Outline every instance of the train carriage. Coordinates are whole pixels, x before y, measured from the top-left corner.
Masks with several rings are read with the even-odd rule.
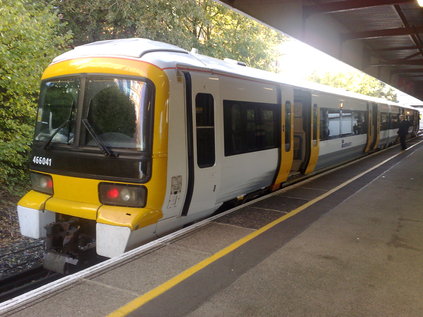
[[[101,256],[114,257],[144,242],[214,213],[223,203],[234,200],[242,201],[257,193],[277,189],[290,178],[309,175],[394,143],[399,114],[407,114],[413,123],[412,131],[417,132],[418,117],[414,109],[385,101],[311,84],[301,85],[280,79],[277,75],[246,67],[235,61],[224,61],[188,52],[176,46],[144,39],[126,39],[97,42],[81,46],[56,58],[43,74],[30,167],[33,189],[20,200],[17,207],[22,235],[34,238],[47,238],[47,247],[53,261],[63,263],[76,263],[79,253],[94,249]]]

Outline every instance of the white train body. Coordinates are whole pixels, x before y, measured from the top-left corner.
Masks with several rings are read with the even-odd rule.
[[[386,101],[310,84],[297,84],[281,79],[278,75],[188,52],[175,46],[143,39],[126,39],[98,42],[79,47],[56,58],[43,75],[43,82],[55,84],[63,78],[82,78],[80,86],[87,85],[90,78],[138,78],[137,71],[148,78],[141,81],[151,88],[151,104],[154,109],[149,127],[151,147],[145,153],[121,148],[105,142],[107,147],[121,155],[104,157],[101,146],[80,143],[56,144],[54,132],[48,138],[34,142],[32,173],[52,176],[53,190],[47,193],[37,188],[26,195],[17,205],[22,234],[35,238],[47,237],[45,225],[75,219],[95,227],[95,235],[92,239],[98,254],[108,257],[116,256],[142,243],[189,223],[210,215],[227,201],[243,199],[256,192],[278,188],[290,178],[305,175],[354,159],[395,142],[399,114],[407,114],[413,124],[410,133],[418,128],[418,117],[413,109]],[[142,186],[145,193],[139,206],[107,205],[99,192],[102,183]],[[87,136],[90,109],[84,111],[89,93],[80,90],[76,113],[75,136]],[[128,174],[120,179],[119,169],[133,171],[133,161],[139,154],[139,176]],[[39,118],[47,111],[41,101],[40,105]],[[55,162],[70,159],[63,169]],[[85,161],[89,162],[86,168],[75,166]],[[83,190],[87,198],[75,198]],[[60,130],[54,123],[48,131]],[[111,175],[101,164],[109,165]],[[81,191],[75,191],[75,186],[81,186]],[[153,111],[147,107],[143,111]],[[50,117],[55,115],[51,109]]]

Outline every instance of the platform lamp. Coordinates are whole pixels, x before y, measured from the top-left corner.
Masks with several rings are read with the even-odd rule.
[[[423,0],[417,0],[418,5],[421,7],[423,7]]]

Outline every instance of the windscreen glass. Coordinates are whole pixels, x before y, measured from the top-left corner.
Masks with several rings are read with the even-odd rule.
[[[85,116],[94,131],[96,137],[102,141],[106,146],[116,148],[124,148],[135,149],[143,151],[147,149],[147,134],[146,119],[149,105],[147,95],[147,84],[143,81],[130,79],[102,78],[88,78],[86,85],[84,108],[86,112]],[[97,146],[93,134],[86,131],[84,144],[88,146]]]
[[[65,79],[59,80],[43,82],[41,88],[39,106],[35,131],[35,140],[48,142],[50,140],[51,143],[71,144],[74,142],[75,124],[78,95],[80,87],[80,83],[78,79]]]

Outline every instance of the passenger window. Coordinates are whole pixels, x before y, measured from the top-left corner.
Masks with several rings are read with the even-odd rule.
[[[352,135],[353,133],[353,124],[352,115],[351,111],[347,110],[342,110],[340,111],[341,115],[341,135],[344,136]]]
[[[382,131],[390,129],[389,128],[389,113],[383,112],[381,114],[381,129]]]
[[[326,108],[320,108],[320,140],[327,140],[329,137],[329,126],[328,113],[328,109]]]
[[[367,132],[367,113],[364,111],[353,111],[344,109],[338,110],[326,108],[320,108],[320,140],[325,140],[355,135],[366,134]]]
[[[280,142],[280,108],[275,104],[260,103],[228,100],[224,100],[224,125],[225,147],[225,156],[228,156],[274,148],[279,146]]]
[[[261,148],[267,148],[278,144],[277,138],[280,136],[277,134],[278,130],[274,123],[279,119],[274,117],[275,113],[278,113],[273,109],[268,109],[262,108],[264,109],[259,109],[259,113],[261,117],[260,120],[260,124],[258,124],[258,131],[256,137],[258,143]]]
[[[341,118],[339,109],[328,109],[328,129],[327,134],[330,139],[339,137],[340,135]]]
[[[366,112],[362,111],[355,111],[351,113],[353,114],[352,115],[353,133],[354,135],[365,134],[367,133],[367,125]]]
[[[214,100],[212,94],[199,93],[196,97],[196,125],[197,147],[197,163],[200,168],[210,167],[215,164],[215,142],[214,119]]]
[[[393,129],[398,129],[399,127],[399,114],[395,113],[391,114],[390,115],[390,128]]]

